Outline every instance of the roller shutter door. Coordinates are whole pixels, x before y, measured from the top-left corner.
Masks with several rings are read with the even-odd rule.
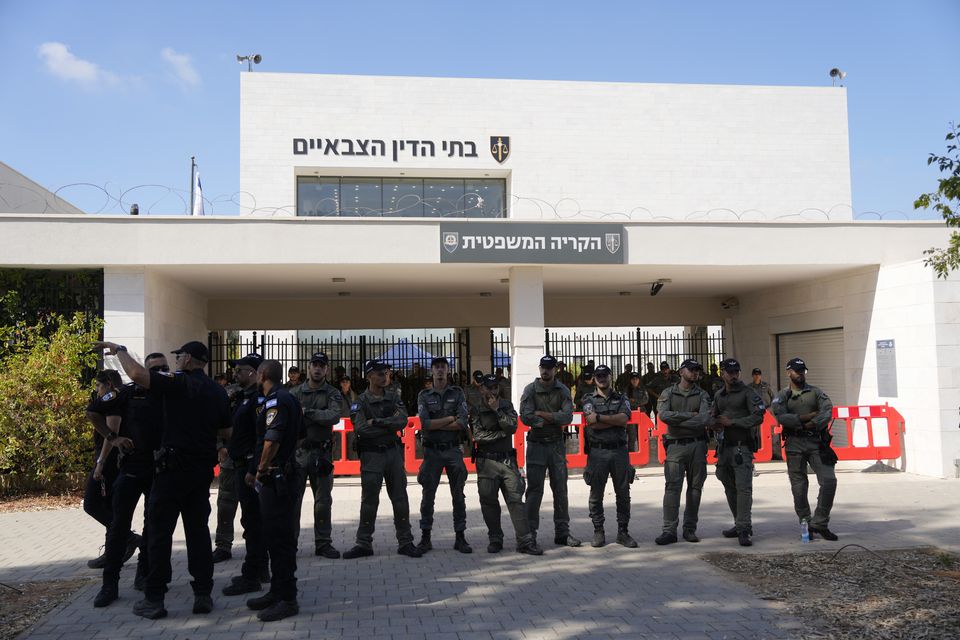
[[[842,328],[777,335],[777,340],[779,388],[785,388],[790,382],[783,368],[788,359],[799,356],[804,359],[808,367],[808,383],[824,390],[835,406],[847,404],[845,383],[844,344]]]

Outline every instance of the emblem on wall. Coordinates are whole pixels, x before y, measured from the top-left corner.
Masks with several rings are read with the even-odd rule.
[[[449,253],[454,253],[459,247],[459,232],[443,232],[443,239],[442,243],[445,250]]]
[[[621,235],[618,233],[605,233],[605,244],[606,248],[611,254],[615,254],[619,249],[621,245]]]
[[[491,136],[491,153],[494,159],[501,164],[506,161],[510,153],[510,136]]]

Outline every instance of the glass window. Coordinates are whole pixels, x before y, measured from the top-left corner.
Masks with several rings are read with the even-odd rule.
[[[504,204],[505,194],[505,181],[497,179],[467,179],[465,183],[464,208],[466,217],[475,217],[494,218],[505,217],[505,208]]]
[[[339,178],[332,177],[301,176],[297,180],[297,216],[336,216],[339,212]]]
[[[381,216],[383,207],[382,192],[382,180],[378,178],[341,178],[341,201],[340,216]]]
[[[423,179],[401,179],[384,178],[383,183],[383,215],[399,217],[423,217],[424,213],[423,198]]]
[[[465,217],[464,190],[464,179],[424,179],[424,215],[428,217]]]

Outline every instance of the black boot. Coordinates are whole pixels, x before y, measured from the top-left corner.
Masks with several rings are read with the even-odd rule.
[[[628,548],[635,548],[638,546],[636,541],[629,535],[627,526],[624,525],[619,526],[616,542],[621,545]]]
[[[431,530],[427,529],[422,531],[421,540],[416,546],[419,551],[420,551],[421,555],[426,553],[432,549],[431,534]]]
[[[595,528],[592,541],[590,545],[596,548],[605,546],[606,542],[605,537],[605,532],[603,528]]]
[[[465,532],[461,531],[456,533],[456,539],[455,543],[454,548],[460,552],[466,554],[472,553],[472,548],[466,540],[465,537]]]

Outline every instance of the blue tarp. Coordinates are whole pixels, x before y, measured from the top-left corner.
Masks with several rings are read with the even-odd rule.
[[[494,368],[501,367],[505,368],[510,366],[511,362],[510,356],[498,349],[494,348],[493,360],[494,364]]]
[[[376,358],[385,362],[395,369],[406,370],[411,369],[414,363],[418,363],[424,368],[429,369],[433,355],[412,343],[407,339],[401,339],[392,347]]]

